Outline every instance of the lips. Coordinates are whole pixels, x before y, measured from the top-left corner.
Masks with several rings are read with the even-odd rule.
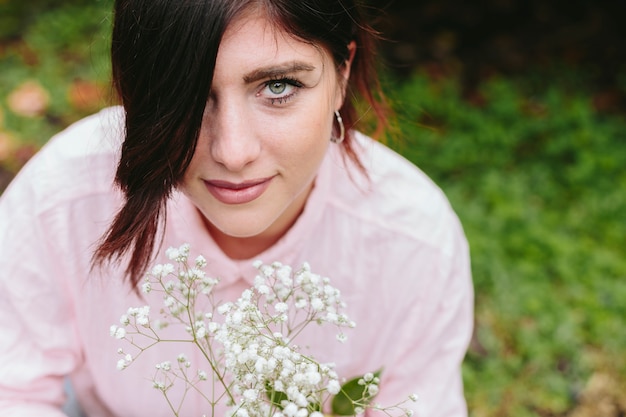
[[[219,201],[225,204],[244,204],[253,201],[262,195],[270,185],[273,177],[269,177],[237,183],[219,180],[206,180],[205,184],[209,192]]]

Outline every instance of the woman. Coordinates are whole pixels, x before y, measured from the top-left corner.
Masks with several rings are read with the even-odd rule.
[[[88,416],[166,416],[172,413],[147,380],[154,373],[154,364],[177,355],[179,347],[167,345],[143,352],[142,358],[122,373],[116,372],[118,341],[108,336],[108,329],[129,306],[145,305],[135,288],[151,263],[163,261],[162,249],[185,242],[207,258],[209,273],[220,278],[219,299],[235,299],[255,276],[252,260],[259,258],[297,266],[308,260],[314,271],[330,278],[346,299],[348,315],[358,323],[345,345],[335,346],[329,333],[304,334],[304,342],[321,361],[335,361],[339,375],[350,377],[383,368],[377,403],[392,404],[417,391],[416,416],[466,416],[460,367],[472,331],[472,291],[467,246],[460,224],[440,190],[418,169],[388,149],[356,131],[357,115],[351,98],[360,93],[384,124],[373,69],[373,33],[363,20],[359,7],[350,1],[232,0],[117,0],[112,45],[113,82],[123,103],[77,123],[51,140],[19,174],[0,200],[1,342],[0,415],[59,417],[65,376],[70,375],[81,407]],[[182,405],[180,416],[207,414],[206,404],[190,393]]]

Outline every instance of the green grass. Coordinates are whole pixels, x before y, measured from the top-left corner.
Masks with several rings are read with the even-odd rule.
[[[386,84],[398,116],[399,139],[392,145],[418,165],[444,189],[463,222],[471,246],[476,296],[476,335],[463,369],[471,416],[570,416],[592,375],[608,375],[626,391],[626,255],[626,169],[626,122],[618,116],[594,112],[590,93],[581,88],[586,76],[568,68],[556,76],[532,74],[516,79],[495,78],[481,86],[479,105],[464,100],[455,80],[433,80],[420,73],[408,81],[389,80]],[[20,149],[40,146],[54,133],[98,107],[107,105],[108,62],[107,57],[111,0],[76,0],[52,7],[53,1],[15,2],[0,2],[0,79],[0,139],[11,141],[13,153],[2,158],[0,142],[0,168],[16,171],[24,158]],[[6,96],[28,80],[37,81],[51,96],[46,113],[34,118],[15,115],[7,105]],[[104,95],[86,107],[77,106],[67,97],[77,79],[101,87]],[[626,404],[625,394],[616,400]]]

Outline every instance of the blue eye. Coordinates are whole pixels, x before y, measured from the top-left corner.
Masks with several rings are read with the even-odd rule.
[[[268,87],[270,91],[274,94],[282,94],[287,88],[287,83],[280,81],[273,81],[268,84]]]
[[[268,99],[271,105],[283,104],[295,96],[300,88],[304,86],[302,83],[294,79],[288,78],[277,79],[269,80],[265,82],[263,88],[258,95]]]

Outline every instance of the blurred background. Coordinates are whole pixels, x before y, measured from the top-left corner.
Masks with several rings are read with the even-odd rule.
[[[622,417],[626,415],[626,166],[626,30],[624,1],[450,0],[371,0],[375,25],[385,37],[380,49],[384,89],[398,116],[387,142],[424,170],[443,188],[462,220],[471,246],[476,294],[476,330],[463,370],[471,416],[567,416]],[[55,133],[74,121],[112,103],[107,56],[112,0],[0,0],[0,193],[31,156]]]

